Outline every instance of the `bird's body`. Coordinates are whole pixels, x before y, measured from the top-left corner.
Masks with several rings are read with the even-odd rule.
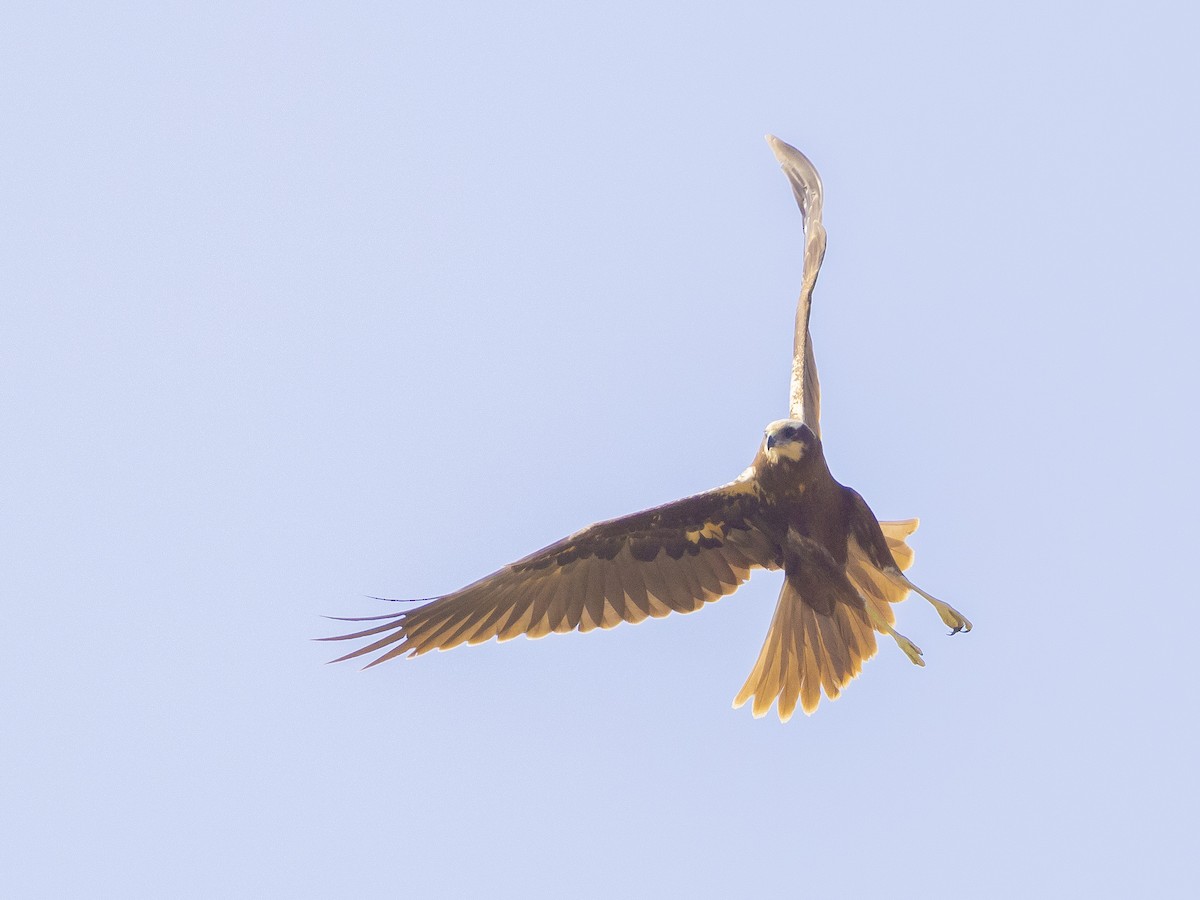
[[[970,623],[953,608],[916,587],[902,574],[914,557],[905,540],[916,528],[917,520],[880,523],[859,494],[834,480],[826,463],[820,437],[820,392],[809,329],[810,302],[825,250],[821,181],[810,161],[795,148],[769,135],[768,140],[790,183],[805,221],[804,269],[797,311],[789,418],[769,424],[753,463],[740,477],[724,486],[652,509],[592,525],[455,592],[394,614],[369,618],[382,624],[325,640],[374,639],[341,660],[379,652],[369,666],[397,657],[525,634],[536,639],[552,632],[585,631],[691,611],[736,590],[756,568],[783,569],[785,578],[775,613],[755,666],[734,702],[737,707],[753,697],[753,713],[760,717],[776,702],[780,719],[789,719],[798,703],[809,714],[817,708],[822,690],[833,700],[876,651],[875,633],[890,635],[914,664],[924,665],[919,648],[894,630],[892,606],[914,591],[929,601],[953,632],[970,631]]]
[[[537,638],[553,632],[584,631],[694,610],[735,590],[757,568],[784,569],[785,581],[776,614],[754,670],[735,702],[739,705],[752,697],[754,714],[761,715],[777,700],[780,718],[788,719],[799,701],[807,713],[816,709],[822,688],[833,699],[876,650],[875,631],[892,634],[914,662],[920,663],[920,650],[891,629],[891,604],[903,598],[911,586],[899,571],[912,557],[904,541],[916,522],[880,524],[859,494],[832,479],[818,436],[799,420],[782,420],[769,425],[753,463],[738,479],[724,486],[659,507],[589,526],[460,590],[396,614],[371,618],[383,623],[329,640],[375,638],[341,660],[381,652],[371,665],[399,656],[524,635]],[[958,630],[970,627],[956,612],[947,622]]]

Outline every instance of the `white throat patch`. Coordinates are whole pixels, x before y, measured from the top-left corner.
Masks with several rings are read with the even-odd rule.
[[[801,442],[795,441],[791,441],[783,443],[777,443],[766,451],[769,457],[783,458],[798,462],[804,455],[805,446]]]

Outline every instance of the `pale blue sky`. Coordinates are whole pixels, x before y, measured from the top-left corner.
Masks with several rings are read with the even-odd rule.
[[[645,896],[1186,896],[1193,881],[1200,748],[1194,643],[1197,177],[1197,20],[1184,3],[972,4],[423,4],[10,4],[0,16],[0,509],[0,589],[3,599],[0,894],[23,897]],[[926,650],[921,671],[888,644],[839,701],[785,725],[729,708],[758,651],[779,587],[769,573],[703,612],[604,633],[479,646],[370,670],[328,666],[327,615],[383,612],[367,595],[424,596],[456,588],[583,525],[729,481],[751,460],[764,424],[784,414],[800,242],[800,216],[762,135],[770,130],[806,151],[824,175],[829,249],[813,312],[830,467],[887,518],[921,516],[914,579],[965,611],[977,630],[951,639],[926,604],[904,603],[899,626]]]

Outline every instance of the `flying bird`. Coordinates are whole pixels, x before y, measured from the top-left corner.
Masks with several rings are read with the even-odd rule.
[[[366,644],[333,662],[376,654],[367,667],[398,657],[524,635],[531,638],[577,630],[582,632],[692,611],[733,592],[757,569],[783,570],[784,582],[774,615],[754,668],[733,702],[736,708],[751,700],[753,715],[762,716],[775,704],[779,718],[787,722],[798,705],[809,715],[818,707],[822,691],[832,701],[876,652],[876,633],[890,636],[913,663],[924,666],[921,649],[894,629],[894,606],[912,590],[930,602],[953,633],[971,631],[971,623],[954,608],[917,587],[903,573],[914,557],[905,540],[917,527],[917,519],[881,523],[858,493],[834,480],[824,455],[819,426],[819,390],[808,325],[811,296],[825,248],[820,179],[811,163],[796,149],[769,135],[768,140],[790,181],[805,221],[805,260],[797,317],[789,417],[768,424],[751,465],[729,484],[664,505],[589,526],[459,590],[393,614],[340,620],[377,623],[355,632],[321,640],[368,640]]]

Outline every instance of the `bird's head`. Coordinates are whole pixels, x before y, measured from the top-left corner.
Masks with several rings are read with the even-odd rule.
[[[797,419],[786,419],[773,422],[766,428],[761,452],[772,462],[777,462],[785,459],[797,462],[812,454],[819,446],[819,440],[809,426]]]

